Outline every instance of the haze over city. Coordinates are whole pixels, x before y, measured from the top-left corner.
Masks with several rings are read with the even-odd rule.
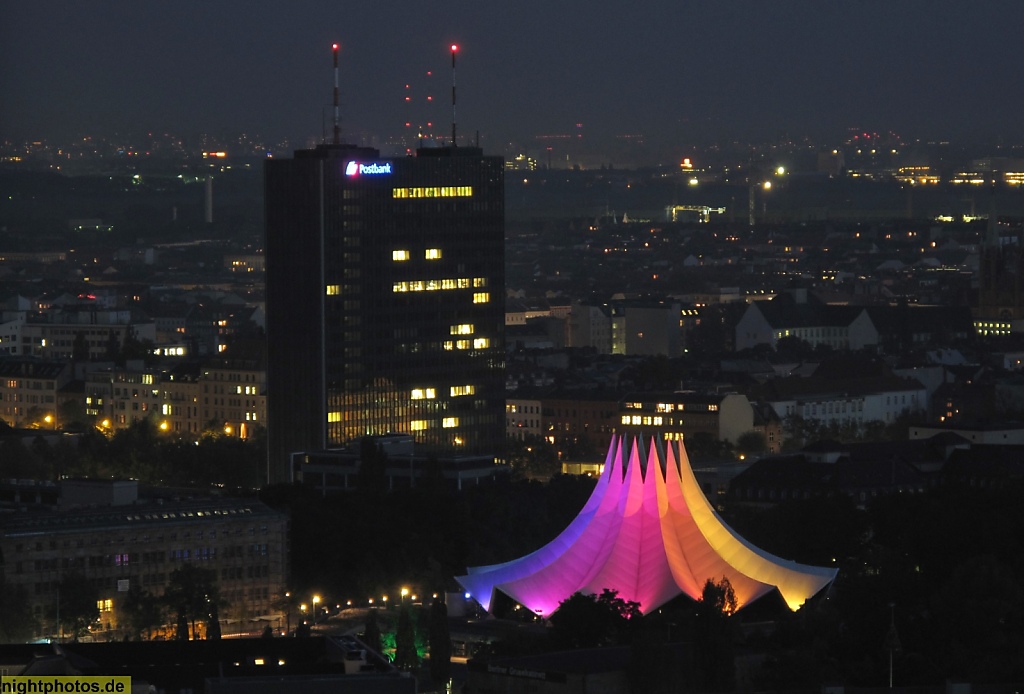
[[[0,93],[5,94],[0,127],[3,138],[50,138],[115,132],[254,133],[272,143],[287,139],[298,147],[322,134],[332,100],[331,43],[341,42],[342,129],[349,141],[381,142],[402,132],[406,122],[441,122],[440,134],[449,133],[451,72],[448,46],[460,45],[457,75],[459,133],[497,151],[514,144],[528,150],[539,135],[577,135],[596,143],[632,135],[656,151],[730,140],[814,137],[839,140],[848,126],[921,138],[996,143],[1013,142],[1024,103],[1017,35],[1024,22],[1024,5],[1010,0],[976,3],[946,1],[773,2],[654,1],[632,6],[607,0],[547,3],[534,0],[500,5],[455,0],[425,7],[417,3],[239,2],[155,4],[116,1],[97,5],[58,1],[5,4],[0,23]]]
[[[958,694],[1024,691],[1024,111],[1021,0],[775,0],[439,2],[66,2],[0,2],[0,673],[46,678],[50,672],[129,679],[135,691],[331,693],[789,692]]]

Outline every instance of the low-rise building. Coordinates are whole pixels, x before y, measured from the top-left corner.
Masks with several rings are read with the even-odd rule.
[[[100,620],[95,629],[119,640],[126,627],[124,601],[129,589],[143,589],[157,596],[162,595],[174,570],[189,563],[215,571],[220,593],[227,605],[220,613],[226,625],[272,615],[284,591],[288,572],[288,517],[253,499],[140,500],[135,482],[79,480],[64,482],[59,508],[37,508],[3,515],[0,519],[0,570],[8,586],[24,587],[41,637],[57,635],[57,587],[67,575],[79,576],[97,591]]]
[[[698,433],[706,433],[717,439],[735,444],[740,436],[754,430],[754,410],[746,395],[735,393],[722,394],[687,392],[671,392],[653,393],[645,392],[626,396],[621,404],[618,430],[627,435],[658,435],[668,440],[685,440]]]

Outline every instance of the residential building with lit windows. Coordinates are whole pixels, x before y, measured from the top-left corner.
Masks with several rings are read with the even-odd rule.
[[[103,430],[115,430],[145,419],[151,419],[161,431],[179,435],[195,436],[208,430],[245,439],[252,437],[266,420],[266,388],[265,351],[262,341],[237,340],[224,352],[201,361],[176,364],[173,368],[146,367],[142,362],[130,362],[124,367],[103,366],[86,372],[85,393],[85,410]]]
[[[84,357],[86,349],[89,360],[107,359],[113,348],[120,348],[127,338],[153,342],[156,336],[156,327],[152,321],[137,319],[127,311],[72,311],[68,310],[37,314],[28,317],[21,327],[21,345],[18,353],[50,359],[72,359],[75,355],[75,340],[80,341]]]
[[[506,419],[506,437],[522,440],[532,437],[539,437],[543,435],[542,421],[542,400],[535,398],[508,398],[505,403]]]
[[[722,394],[687,392],[643,392],[628,396],[621,402],[617,430],[628,435],[647,434],[659,434],[666,440],[684,441],[698,433],[706,433],[719,440],[735,444],[741,435],[755,430],[754,408],[746,395],[737,393]]]
[[[504,170],[502,157],[486,156],[476,147],[425,148],[408,158],[382,159],[377,150],[346,145],[321,145],[315,149],[297,151],[292,159],[268,160],[265,168],[269,474],[270,482],[291,480],[290,453],[331,448],[367,435],[411,434],[418,446],[470,455],[500,453],[504,438]]]
[[[599,456],[618,429],[619,400],[611,394],[557,392],[547,394],[542,400],[542,435],[552,444],[571,457],[577,457],[582,454]]]
[[[45,426],[55,424],[58,409],[67,398],[74,396],[64,392],[72,379],[72,368],[68,362],[36,359],[29,357],[0,357],[0,417],[12,426],[19,424]]]

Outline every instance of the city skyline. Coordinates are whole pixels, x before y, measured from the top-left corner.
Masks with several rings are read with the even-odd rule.
[[[825,5],[802,0],[774,4],[693,2],[685,6],[660,1],[626,11],[611,3],[524,3],[498,8],[453,1],[429,13],[411,5],[363,3],[342,8],[311,0],[290,6],[286,14],[272,4],[227,1],[213,6],[185,2],[172,16],[162,8],[115,2],[88,8],[65,2],[9,5],[3,10],[1,90],[9,97],[0,118],[2,137],[50,137],[87,132],[164,130],[256,132],[269,141],[287,138],[300,147],[330,130],[332,90],[331,43],[341,43],[341,111],[343,136],[354,143],[377,144],[429,122],[442,137],[450,133],[450,44],[459,44],[457,120],[460,136],[498,152],[513,144],[538,149],[543,134],[612,143],[628,136],[655,148],[682,148],[722,139],[837,134],[852,125],[876,132],[912,130],[922,137],[1011,142],[1019,135],[1016,116],[1024,105],[1013,31],[1024,22],[1024,6],[1004,0],[976,6],[958,2],[865,2]]]

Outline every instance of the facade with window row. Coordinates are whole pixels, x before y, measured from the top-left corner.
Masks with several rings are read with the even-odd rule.
[[[213,571],[226,606],[219,616],[229,622],[271,618],[285,590],[288,568],[288,517],[255,500],[225,499],[171,502],[137,500],[134,483],[116,482],[107,484],[129,486],[114,497],[129,495],[134,501],[114,505],[53,510],[34,510],[8,514],[0,523],[0,573],[7,585],[24,587],[40,637],[57,635],[57,588],[64,576],[80,576],[96,593],[101,619],[92,629],[118,639],[126,633],[125,597],[130,589],[141,589],[157,596],[162,595],[174,570],[189,563]],[[64,484],[97,485],[103,483],[70,481]]]

